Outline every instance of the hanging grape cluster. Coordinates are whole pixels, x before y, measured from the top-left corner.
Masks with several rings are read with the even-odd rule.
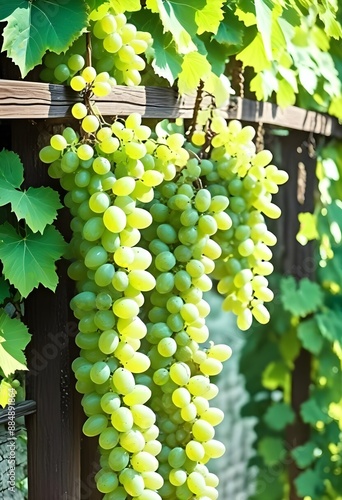
[[[272,272],[270,247],[277,241],[268,229],[265,217],[279,217],[279,210],[272,202],[272,196],[288,175],[270,163],[272,156],[268,151],[256,152],[253,141],[254,129],[235,120],[227,123],[215,110],[206,125],[185,131],[182,121],[161,121],[152,131],[137,112],[108,124],[97,112],[91,97],[108,95],[116,82],[139,84],[138,71],[143,66],[139,56],[148,47],[147,37],[128,24],[124,15],[110,13],[92,23],[94,65],[86,65],[82,54],[68,54],[70,86],[83,96],[83,101],[73,105],[72,114],[80,122],[80,131],[69,127],[51,137],[50,144],[40,151],[40,159],[48,166],[50,177],[58,178],[66,193],[64,201],[72,216],[71,263],[67,273],[76,283],[77,292],[70,304],[78,323],[76,342],[81,352],[73,363],[77,391],[83,394],[82,405],[87,418],[82,431],[88,436],[98,436],[101,468],[96,475],[97,487],[106,500],[217,499],[218,478],[205,465],[225,452],[224,444],[215,439],[215,428],[223,419],[223,412],[210,404],[219,391],[210,378],[220,373],[231,352],[229,346],[211,343],[206,319],[211,310],[204,296],[218,280],[217,290],[224,295],[224,309],[236,313],[238,326],[244,331],[250,327],[253,317],[264,324],[270,317],[264,303],[272,299],[266,276]],[[46,56],[46,66],[57,62],[50,56]],[[63,71],[59,63],[54,72]]]

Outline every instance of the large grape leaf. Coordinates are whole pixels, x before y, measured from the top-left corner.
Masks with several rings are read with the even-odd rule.
[[[24,170],[23,165],[19,157],[16,153],[4,149],[0,153],[0,180],[5,180],[13,188],[19,188],[22,183],[24,179]]]
[[[0,0],[0,20],[8,22],[3,32],[4,40],[2,50],[7,50],[8,55],[19,67],[23,77],[34,67],[41,63],[43,55],[48,50],[58,53],[64,52],[86,27],[87,21],[87,8],[85,0],[36,0],[32,1],[22,0]]]
[[[52,223],[57,215],[57,210],[62,207],[60,202],[58,193],[49,187],[30,188],[26,191],[17,190],[23,181],[23,166],[18,155],[10,151],[4,150],[0,152],[0,207],[11,203],[11,209],[16,215],[18,220],[24,219],[33,232],[38,231],[42,233],[47,225]]]
[[[18,370],[27,370],[26,359],[23,351],[30,340],[31,336],[28,332],[27,328],[19,319],[12,319],[2,310],[0,310],[0,366],[6,377]]]
[[[341,329],[342,313],[338,310],[334,310],[330,309],[321,314],[316,315],[317,322],[320,333],[331,342],[337,341],[342,345],[342,334]]]
[[[320,498],[324,490],[324,484],[322,478],[317,472],[311,469],[308,469],[303,472],[295,479],[295,483],[298,494],[301,498],[307,497],[314,498]]]
[[[259,441],[258,446],[258,452],[263,458],[266,465],[270,467],[274,466],[280,462],[285,458],[286,452],[282,438],[278,438],[269,436],[265,436]]]
[[[46,226],[52,223],[55,219],[57,215],[57,210],[62,207],[60,202],[58,193],[49,187],[43,187],[35,188],[31,187],[26,191],[20,191],[12,189],[8,189],[5,181],[0,180],[0,205],[11,203],[12,210],[16,215],[18,220],[24,219],[32,231],[43,233]]]
[[[198,86],[201,80],[206,80],[209,76],[211,72],[211,67],[205,56],[196,52],[192,52],[185,55],[182,66],[182,71],[179,76],[178,83],[178,87],[181,94],[194,92]]]
[[[179,53],[185,54],[197,50],[196,44],[194,42],[198,28],[196,21],[196,13],[207,5],[205,0],[197,0],[195,6],[193,0],[147,0],[146,5],[152,12],[159,13],[160,19],[163,25],[165,33],[167,31],[172,33],[175,42]]]
[[[290,406],[284,403],[276,403],[268,408],[264,416],[264,420],[267,425],[272,429],[278,431],[284,430],[286,426],[293,423],[295,419],[295,415],[294,412]]]
[[[218,30],[220,23],[223,19],[223,12],[222,8],[225,0],[207,0],[206,4],[203,8],[196,11],[195,18],[198,28],[197,33],[201,34],[205,32],[208,32],[216,34]]]
[[[254,68],[256,72],[259,72],[271,68],[271,62],[268,58],[265,50],[261,34],[259,32],[250,44],[237,54],[236,59],[241,60],[244,66],[250,66]]]
[[[298,328],[298,338],[302,341],[303,347],[313,354],[318,355],[322,349],[324,341],[321,333],[318,326],[316,318],[313,318],[299,323]]]
[[[2,261],[4,273],[7,279],[16,287],[23,297],[27,297],[30,292],[41,284],[54,291],[58,282],[58,277],[55,270],[55,261],[59,259],[66,249],[66,245],[60,233],[52,226],[48,226],[45,230],[43,234],[28,232],[27,236],[22,238],[10,224],[6,223],[0,226],[0,260]]]
[[[315,451],[316,446],[313,442],[309,441],[303,445],[297,447],[293,450],[291,452],[292,457],[295,459],[297,465],[301,468],[307,468],[314,461],[315,457],[314,453]]]
[[[289,275],[288,277],[281,279],[280,285],[281,293],[281,301],[285,310],[289,311],[295,316],[304,317],[318,310],[323,304],[323,294],[320,286],[316,283],[312,282],[307,278],[301,279],[297,285],[295,278]]]
[[[304,423],[308,423],[314,425],[319,421],[327,423],[331,422],[331,418],[327,412],[328,411],[323,411],[320,405],[314,397],[310,397],[312,398],[302,404],[300,412]]]
[[[166,79],[172,87],[182,69],[181,66],[183,60],[183,56],[177,52],[177,48],[170,32],[163,34],[163,27],[159,20],[158,16],[146,10],[144,10],[132,16],[133,23],[137,22],[142,29],[150,33],[153,40],[153,51],[151,64],[156,74],[161,77]]]

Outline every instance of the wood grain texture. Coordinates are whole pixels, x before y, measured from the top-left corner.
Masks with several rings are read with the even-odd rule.
[[[71,105],[79,101],[80,97],[68,87],[60,85],[22,81],[6,80],[0,80],[0,118],[7,119],[25,118],[30,119],[71,117]],[[134,87],[116,86],[108,97],[96,100],[99,111],[105,116],[126,115],[136,111],[146,118],[192,118],[195,101],[195,95],[179,96],[174,89],[154,87]],[[222,109],[226,118],[240,120],[255,123],[261,122],[265,124],[309,132],[326,136],[342,137],[342,127],[335,118],[328,115],[305,110],[294,106],[290,106],[283,109],[274,104],[239,98],[232,98],[229,105]],[[205,98],[202,103],[204,107],[210,103],[210,98]]]
[[[36,402],[32,400],[26,400],[15,405],[15,419],[32,414],[36,412]],[[8,416],[8,408],[6,408],[0,411],[0,424],[7,423],[9,419]]]

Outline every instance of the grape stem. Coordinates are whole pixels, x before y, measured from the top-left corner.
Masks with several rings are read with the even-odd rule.
[[[91,35],[90,31],[87,31],[86,34],[86,65],[89,67],[93,66],[92,65],[92,50]]]
[[[203,97],[202,93],[204,86],[204,82],[202,79],[197,89],[197,93],[196,98],[191,124],[188,131],[187,136],[188,134],[188,140],[191,141],[192,136],[196,128],[197,121],[198,117],[198,115]]]

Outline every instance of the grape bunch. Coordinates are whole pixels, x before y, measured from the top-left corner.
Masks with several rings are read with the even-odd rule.
[[[272,159],[271,151],[263,150],[257,153],[253,140],[256,130],[250,126],[243,127],[236,119],[228,123],[220,115],[214,115],[210,125],[210,140],[206,159],[198,162],[201,167],[201,178],[212,196],[221,196],[229,202],[225,211],[231,221],[231,227],[224,229],[219,227],[213,238],[223,252],[216,263],[212,275],[218,282],[217,291],[225,296],[223,308],[234,313],[237,317],[238,328],[246,331],[251,325],[253,317],[260,323],[267,323],[270,315],[264,303],[273,300],[273,293],[268,287],[267,276],[272,273],[273,267],[271,263],[272,253],[269,247],[276,244],[276,236],[268,229],[265,217],[276,219],[281,215],[280,209],[272,201],[272,195],[278,192],[279,186],[287,181],[289,175],[270,163]],[[193,133],[191,146],[198,154],[205,143],[206,131],[200,128]]]
[[[203,291],[209,289],[209,279],[205,274],[213,269],[213,261],[209,259],[219,254],[218,246],[212,240],[195,242],[193,259],[189,259],[188,270],[175,276],[171,289],[168,281],[173,263],[173,254],[169,251],[160,256],[149,248],[149,236],[157,232],[161,238],[151,246],[170,243],[175,228],[159,222],[173,206],[174,223],[178,222],[186,195],[181,192],[175,198],[170,194],[178,173],[183,171],[177,182],[180,188],[184,174],[191,166],[190,153],[183,147],[185,139],[178,131],[167,135],[153,134],[136,113],[124,120],[117,120],[110,125],[104,123],[82,103],[74,105],[72,112],[81,124],[81,135],[69,127],[51,137],[50,144],[41,150],[39,159],[49,164],[49,174],[59,179],[66,192],[65,203],[71,210],[73,236],[70,247],[74,259],[69,268],[69,276],[77,282],[77,294],[71,301],[72,312],[79,321],[76,341],[81,354],[73,363],[77,390],[83,395],[82,403],[87,419],[82,430],[88,436],[98,436],[101,455],[101,468],[96,477],[97,486],[106,499],[131,497],[141,499],[165,498],[176,491],[180,498],[200,494],[196,483],[199,476],[210,498],[215,498],[217,481],[203,464],[211,457],[220,456],[224,450],[223,445],[213,439],[213,426],[223,419],[218,409],[209,409],[209,399],[216,395],[217,389],[210,381],[209,374],[220,373],[222,362],[230,356],[230,350],[214,347],[201,351],[197,342],[205,342],[209,336],[203,320],[209,312],[208,304],[201,298]],[[169,364],[170,381],[160,391],[174,391],[178,418],[173,436],[179,454],[177,460],[165,463],[169,448],[164,440],[170,424],[170,406],[161,409],[158,420],[150,397],[155,401],[161,387],[153,382],[165,364]],[[172,288],[175,294],[169,300],[170,313],[165,325],[173,335],[156,343],[150,331],[150,321],[154,321],[154,331],[160,327],[158,311],[150,307],[153,293],[164,301]],[[184,417],[194,420],[195,398],[200,422],[184,435]],[[87,84],[93,85],[97,74],[87,67]],[[200,207],[202,196],[200,192],[195,203]],[[192,236],[185,231],[184,241]],[[180,319],[184,328],[183,334],[179,328]],[[186,290],[189,279],[194,283]],[[175,254],[182,256],[182,247]],[[183,267],[185,257],[180,257]],[[185,185],[191,190],[191,182]]]
[[[270,165],[271,155],[266,150],[256,154],[253,139],[254,130],[235,121],[227,122],[218,115],[212,118],[209,130],[198,128],[188,136],[181,121],[158,123],[153,131],[143,123],[140,115],[135,113],[109,124],[97,113],[90,96],[106,96],[115,82],[107,66],[85,66],[78,54],[73,60],[78,69],[69,84],[85,98],[72,107],[72,114],[80,123],[79,132],[70,127],[51,137],[50,143],[40,151],[40,161],[47,163],[50,176],[58,179],[66,193],[64,202],[72,214],[69,275],[76,283],[77,294],[69,303],[78,322],[76,341],[80,353],[73,363],[77,391],[83,394],[82,405],[87,418],[82,431],[88,436],[98,436],[101,468],[95,478],[98,489],[107,500],[133,498],[140,500],[177,499],[216,500],[218,479],[205,464],[225,453],[224,445],[215,439],[215,428],[223,419],[223,412],[209,404],[219,391],[210,378],[218,375],[231,354],[230,347],[210,342],[206,319],[211,310],[204,296],[218,279],[218,292],[225,294],[224,308],[236,313],[239,328],[248,329],[254,316],[260,322],[268,321],[268,313],[263,303],[273,299],[266,277],[272,270],[270,245],[275,244],[275,237],[267,228],[264,216],[277,217],[280,212],[271,200],[279,185],[286,181],[287,174]],[[94,34],[108,50],[123,18],[110,13],[93,23]]]
[[[96,10],[89,13],[88,39],[85,33],[77,40],[72,45],[64,54],[47,53],[43,59],[43,68],[40,74],[41,81],[56,83],[69,83],[73,80],[72,88],[78,92],[83,90],[79,73],[84,71],[86,67],[92,65],[99,75],[106,74],[112,85],[121,84],[131,86],[139,85],[141,81],[141,72],[146,68],[146,62],[142,56],[147,53],[152,43],[152,39],[150,33],[137,30],[133,24],[128,22],[124,13],[116,13],[108,2],[106,14],[102,10],[99,16]],[[108,84],[108,80],[102,80],[98,75],[98,81],[95,81],[95,88],[101,89],[102,83]],[[87,43],[91,45],[92,61],[87,62]],[[107,95],[100,90],[98,94],[95,90],[94,94],[102,97]]]

